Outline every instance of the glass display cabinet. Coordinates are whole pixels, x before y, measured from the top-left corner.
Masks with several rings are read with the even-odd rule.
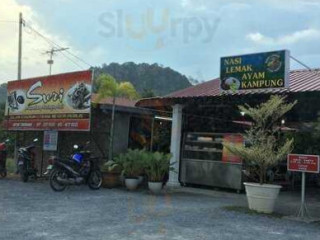
[[[235,144],[243,144],[243,138],[241,134],[221,133],[206,133],[188,132],[184,134],[181,153],[181,158],[180,181],[183,184],[193,184],[241,190],[243,188],[242,179],[242,165],[241,161],[238,157],[231,154],[227,149],[223,147],[223,142],[227,142]]]

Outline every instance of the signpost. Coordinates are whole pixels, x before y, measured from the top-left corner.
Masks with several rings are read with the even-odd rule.
[[[319,156],[313,155],[290,154],[289,154],[287,158],[287,168],[289,171],[302,172],[302,177],[301,198],[301,204],[300,209],[298,213],[298,217],[303,218],[308,217],[308,213],[307,208],[305,202],[305,173],[319,173]]]
[[[235,92],[241,90],[249,90],[270,89],[285,88],[289,87],[290,54],[288,50],[282,50],[280,51],[276,51],[235,56],[225,57],[221,57],[220,72],[220,76],[221,82],[220,87],[221,91],[230,91]]]

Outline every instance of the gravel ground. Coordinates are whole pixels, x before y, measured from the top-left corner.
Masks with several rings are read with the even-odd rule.
[[[62,240],[67,239],[88,240],[92,239],[97,240],[104,239],[108,240],[119,239],[141,240],[148,239],[204,240],[208,239],[221,240],[228,239],[233,240],[245,239],[266,240],[275,239],[279,240],[310,239],[320,239],[320,224],[309,224],[277,218],[271,218],[263,216],[252,215],[224,210],[222,206],[235,205],[245,205],[245,194],[238,194],[219,192],[214,192],[210,194],[194,193],[190,191],[180,191],[158,196],[149,195],[144,189],[136,192],[129,192],[124,189],[102,189],[98,191],[89,190],[88,186],[72,187],[61,193],[56,193],[51,190],[47,182],[33,182],[25,183],[15,180],[6,179],[0,181],[0,239],[19,239],[28,240],[49,239]]]

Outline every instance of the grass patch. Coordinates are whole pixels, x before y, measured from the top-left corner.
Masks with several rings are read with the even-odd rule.
[[[236,206],[223,206],[225,207],[221,207],[225,210],[235,212],[251,215],[261,216],[265,216],[271,218],[280,218],[284,217],[284,215],[277,213],[269,213],[271,214],[256,212],[258,211],[250,210],[250,209],[246,207]]]

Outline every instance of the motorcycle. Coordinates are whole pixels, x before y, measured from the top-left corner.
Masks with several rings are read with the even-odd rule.
[[[35,145],[34,143],[38,142],[38,138],[34,139],[32,144],[26,147],[23,147],[19,148],[18,153],[18,159],[17,163],[18,167],[18,171],[20,175],[20,177],[23,182],[27,182],[30,176],[33,176],[36,180],[37,178],[37,170],[35,166],[35,154],[33,150],[35,149]]]
[[[0,143],[0,176],[3,178],[7,176],[6,162],[7,154],[7,150],[6,146],[9,142],[9,139],[5,140],[4,142]]]
[[[100,189],[102,182],[102,175],[100,171],[99,167],[97,163],[98,158],[91,157],[91,152],[84,149],[87,147],[81,148],[77,145],[73,145],[76,152],[72,154],[71,159],[65,160],[54,157],[50,158],[52,165],[47,168],[51,171],[50,174],[49,180],[51,188],[55,191],[64,191],[67,186],[72,185],[88,184],[89,188],[95,190]],[[89,142],[85,145],[88,146]]]

